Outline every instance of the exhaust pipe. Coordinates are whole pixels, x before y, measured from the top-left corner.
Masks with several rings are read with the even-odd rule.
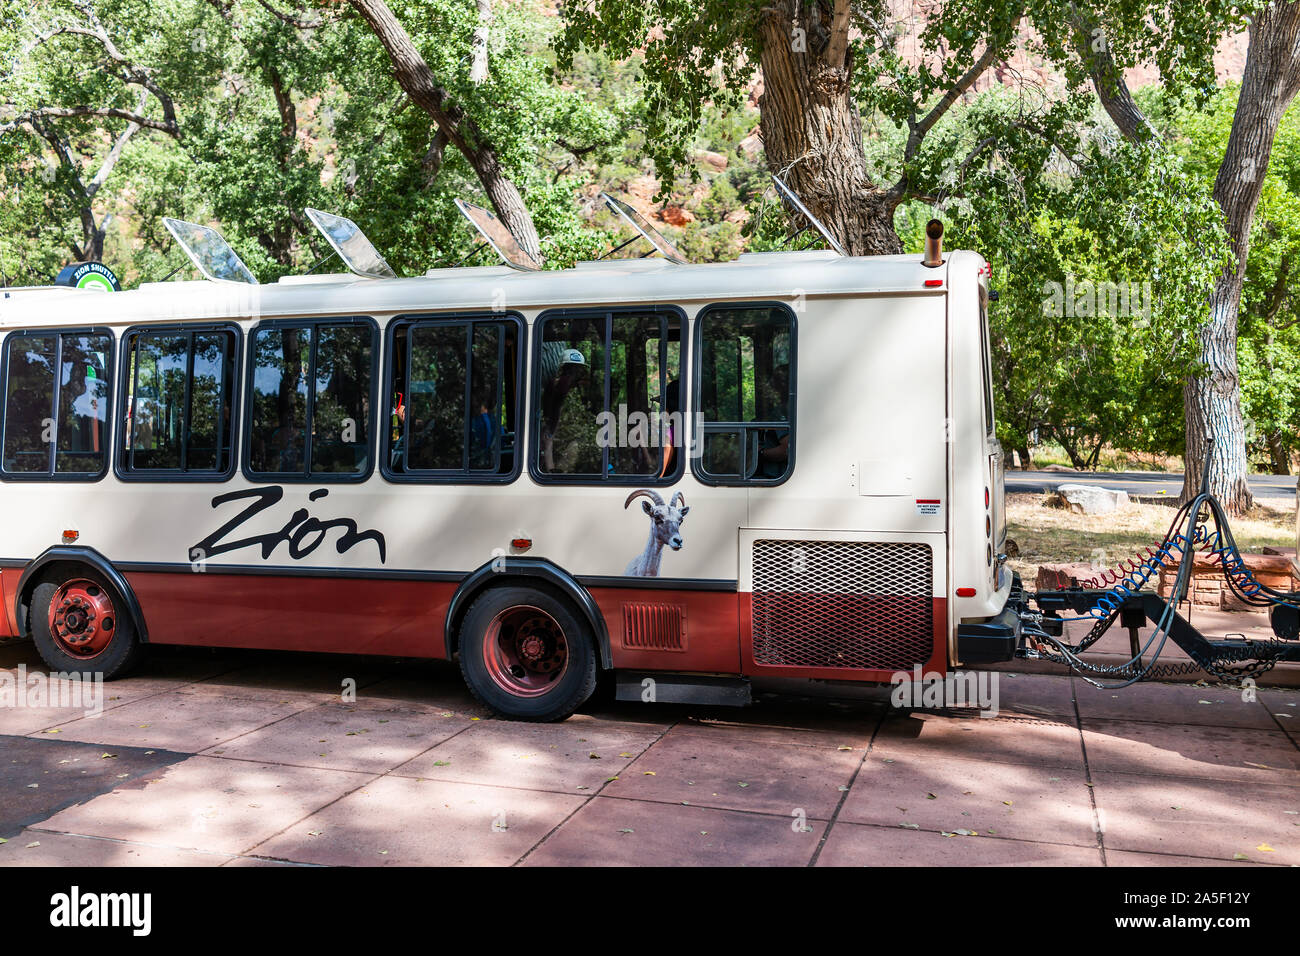
[[[927,267],[934,268],[943,265],[942,249],[943,223],[937,219],[931,219],[926,226],[926,237],[924,258],[922,264]]]

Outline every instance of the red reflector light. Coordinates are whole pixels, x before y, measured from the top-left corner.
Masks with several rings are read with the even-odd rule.
[[[968,587],[961,587],[956,590],[957,597],[974,597],[976,594],[976,589]]]
[[[516,549],[525,550],[531,547],[532,543],[532,539],[528,538],[514,538],[511,542],[511,546]]]
[[[987,510],[990,505],[990,491],[986,486],[985,493],[985,506]]]
[[[64,530],[62,533],[62,538],[65,543],[75,542],[79,537],[79,532],[75,530]]]
[[[943,281],[942,279],[926,279],[923,283],[925,287],[938,287],[942,285]]]

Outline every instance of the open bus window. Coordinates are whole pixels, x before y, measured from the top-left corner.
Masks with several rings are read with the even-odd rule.
[[[237,343],[234,330],[157,329],[128,334],[126,354],[126,395],[119,467],[122,477],[212,476],[227,473],[232,463],[232,419]]]
[[[65,477],[98,478],[106,471],[110,395],[109,366],[112,344],[110,334],[91,332],[68,333],[15,334],[8,339],[5,350],[6,384],[3,415],[3,449],[0,466],[8,477]]]
[[[508,477],[515,473],[515,439],[518,410],[518,347],[521,325],[518,319],[485,319],[406,321],[394,325],[391,415],[386,446],[390,474],[395,477],[428,478],[476,478]]]
[[[699,345],[696,376],[701,435],[697,468],[703,479],[726,484],[779,482],[788,476],[793,461],[794,429],[794,316],[782,306],[759,307],[717,307],[704,310],[698,319]]]
[[[668,484],[681,474],[681,463],[674,447],[682,443],[681,320],[677,314],[659,311],[558,314],[542,319],[533,394],[537,438],[534,455],[537,476]]]
[[[366,320],[342,323],[328,322],[306,325],[260,327],[253,332],[248,440],[248,471],[262,479],[363,480],[371,471],[370,431],[374,406],[375,325]]]

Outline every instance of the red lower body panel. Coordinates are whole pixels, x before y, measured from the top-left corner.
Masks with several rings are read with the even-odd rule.
[[[947,640],[946,600],[938,598],[784,593],[761,595],[720,590],[641,588],[634,587],[590,587],[607,627],[613,664],[618,669],[888,682],[894,673],[921,666],[925,674],[946,672]],[[458,582],[418,580],[137,571],[125,575],[140,604],[151,643],[380,655],[437,659],[447,657],[444,622]],[[13,602],[21,569],[0,570],[5,611],[0,617],[0,635],[16,632]]]
[[[7,637],[18,636],[18,628],[16,614],[16,600],[18,586],[22,573],[22,568],[5,568],[0,571],[0,596],[4,603],[4,611],[0,616],[0,636]]]
[[[139,602],[152,643],[440,658],[445,657],[444,622],[449,602],[457,587],[455,582],[406,581],[362,578],[243,575],[223,575],[210,571],[203,573],[136,572],[125,575]]]
[[[734,591],[676,590],[596,587],[590,590],[606,622],[614,666],[621,669],[740,674],[738,594]],[[659,621],[677,619],[680,625],[675,642],[669,639],[670,635],[647,635],[637,632],[645,611],[657,614]]]

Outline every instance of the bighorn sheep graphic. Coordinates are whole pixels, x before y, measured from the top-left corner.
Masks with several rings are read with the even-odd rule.
[[[665,544],[673,550],[679,550],[684,546],[679,526],[689,510],[680,491],[676,493],[669,504],[665,504],[662,498],[654,491],[643,489],[631,493],[625,501],[625,510],[637,497],[644,496],[650,500],[643,502],[643,509],[651,518],[650,534],[643,552],[630,562],[624,573],[629,576],[658,576],[662,553]]]

